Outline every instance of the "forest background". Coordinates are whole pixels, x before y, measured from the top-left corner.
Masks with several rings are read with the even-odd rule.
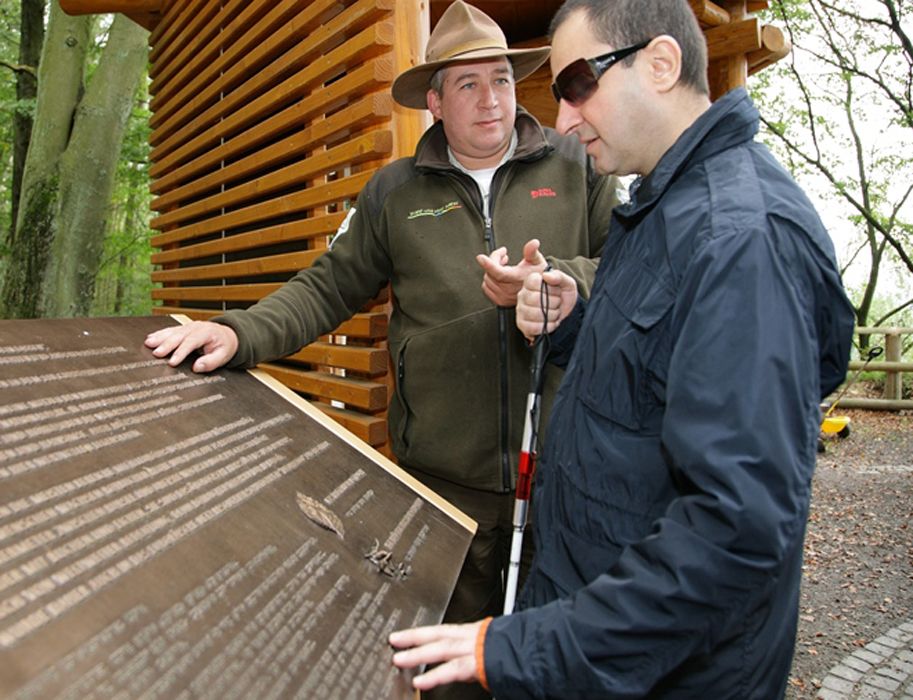
[[[147,32],[121,16],[67,17],[49,0],[0,0],[0,318],[145,315],[151,312],[149,133]],[[912,0],[772,0],[762,19],[783,29],[794,47],[789,57],[750,78],[749,88],[762,114],[762,138],[814,200],[832,236],[859,326],[913,326],[913,9]],[[904,355],[910,357],[913,337],[908,335]]]

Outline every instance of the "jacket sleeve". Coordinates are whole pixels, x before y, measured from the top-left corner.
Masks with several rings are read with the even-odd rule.
[[[331,331],[362,308],[364,304],[379,293],[391,274],[391,264],[380,226],[379,205],[372,196],[370,183],[359,196],[353,211],[343,223],[333,240],[330,249],[316,260],[311,267],[301,271],[279,289],[246,310],[232,310],[213,320],[232,327],[238,335],[239,347],[229,367],[249,367],[293,353],[322,335]]]
[[[623,548],[616,564],[571,596],[492,621],[486,636],[484,651],[487,678],[495,696],[521,698],[646,697],[655,684],[690,657],[708,652],[735,635],[761,610],[775,590],[786,560],[799,561],[808,508],[818,426],[819,347],[843,344],[844,338],[819,338],[806,284],[820,288],[820,281],[796,283],[796,267],[784,262],[776,235],[760,230],[741,236],[724,235],[702,246],[685,271],[671,318],[674,331],[666,387],[666,408],[660,436],[677,494],[646,536]],[[843,300],[834,299],[832,313],[843,319]]]

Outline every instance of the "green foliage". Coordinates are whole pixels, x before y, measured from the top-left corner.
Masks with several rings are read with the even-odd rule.
[[[910,99],[913,82],[913,50],[905,29],[909,24],[911,7],[899,0],[847,0],[838,4],[827,0],[772,0],[765,21],[782,28],[794,46],[792,54],[754,78],[751,90],[762,114],[762,137],[794,174],[798,181],[825,201],[825,219],[834,234],[843,263],[861,274],[865,281],[856,286],[857,311],[863,321],[881,316],[872,306],[879,281],[885,289],[906,288],[907,300],[913,295],[913,116]]]

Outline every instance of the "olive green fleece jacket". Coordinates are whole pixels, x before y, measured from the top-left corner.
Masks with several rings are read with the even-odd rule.
[[[289,354],[332,330],[362,307],[390,281],[394,304],[389,327],[389,348],[398,377],[388,416],[393,450],[402,466],[475,489],[502,492],[513,489],[529,384],[530,350],[514,323],[514,310],[496,307],[481,291],[482,271],[474,257],[506,245],[512,264],[522,259],[522,246],[537,237],[550,264],[577,279],[581,293],[587,296],[617,197],[616,180],[595,175],[579,141],[544,128],[529,114],[519,109],[516,124],[518,140],[514,156],[497,170],[491,185],[491,224],[485,225],[477,183],[450,164],[442,124],[433,125],[422,137],[414,155],[384,166],[364,188],[327,252],[274,293],[247,310],[232,310],[215,320],[235,329],[240,347],[229,365],[247,367]],[[548,368],[542,405],[547,406],[560,378],[558,369]]]

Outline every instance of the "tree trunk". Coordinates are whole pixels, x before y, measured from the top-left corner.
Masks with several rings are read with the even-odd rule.
[[[55,231],[58,190],[58,169],[60,159],[68,143],[73,114],[81,93],[84,64],[91,34],[91,17],[70,17],[61,11],[57,2],[52,2],[46,39],[39,67],[37,104],[30,143],[22,178],[22,188],[16,225],[16,235],[11,246],[0,302],[0,318],[31,318],[39,316],[42,281]]]
[[[42,295],[42,310],[46,316],[88,315],[92,303],[95,279],[103,251],[106,218],[125,129],[133,107],[135,93],[148,61],[148,31],[122,15],[116,15],[102,57],[76,113],[70,142],[60,161],[59,202],[57,233],[52,245],[52,254],[46,271]]]
[[[113,22],[105,49],[86,92],[83,96],[83,76],[93,20],[92,16],[71,17],[62,12],[57,2],[51,2],[46,41],[40,63],[37,105],[31,140],[23,176],[16,237],[12,245],[0,300],[0,317],[68,316],[88,313],[104,235],[104,223],[125,126],[132,107],[134,94],[147,61],[148,32],[119,14]]]
[[[37,76],[44,37],[44,0],[21,0],[19,65],[34,68],[34,74],[22,69],[16,73],[16,93],[18,101],[33,100],[37,95]],[[11,181],[11,225],[8,239],[9,245],[14,241],[23,173],[32,128],[33,116],[17,108],[13,117],[13,169]]]

